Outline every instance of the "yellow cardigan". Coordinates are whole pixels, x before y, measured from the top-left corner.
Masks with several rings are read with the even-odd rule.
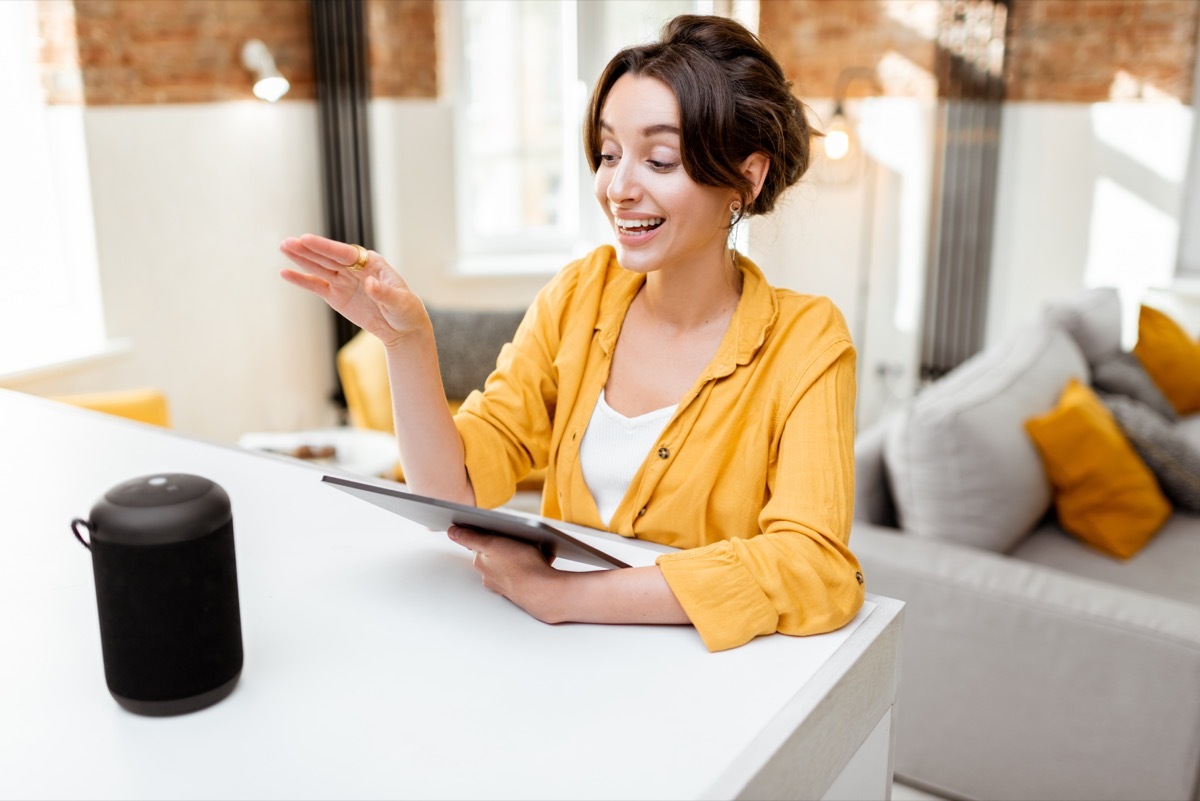
[[[687,549],[659,557],[657,564],[707,647],[714,651],[734,647],[766,633],[813,634],[837,629],[851,620],[863,603],[863,579],[848,543],[853,507],[853,453],[856,355],[842,316],[829,299],[772,288],[755,265],[742,256],[743,294],[715,358],[689,391],[633,479],[608,528],[622,535]],[[483,390],[468,397],[454,419],[465,446],[467,469],[479,506],[494,507],[509,501],[519,480],[533,468],[548,467],[541,508],[544,516],[604,529],[580,468],[579,448],[601,389],[607,381],[614,347],[626,312],[645,277],[619,267],[612,247],[604,246],[565,268],[539,293]]]

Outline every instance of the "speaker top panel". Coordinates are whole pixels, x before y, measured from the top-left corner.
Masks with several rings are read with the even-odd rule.
[[[90,522],[93,542],[127,545],[150,545],[176,543],[205,536],[229,523],[232,517],[228,495],[218,484],[204,477],[181,473],[157,473],[128,480],[111,488],[92,509]]]

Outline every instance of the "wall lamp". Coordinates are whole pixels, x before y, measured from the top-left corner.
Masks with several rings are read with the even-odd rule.
[[[287,93],[290,88],[289,82],[280,73],[268,48],[261,40],[253,39],[246,42],[242,51],[242,62],[244,67],[255,75],[253,93],[260,99],[273,103],[277,101]]]
[[[873,94],[883,95],[883,88],[874,69],[862,67],[848,67],[840,72],[835,86],[833,115],[825,132],[823,144],[825,158],[832,163],[831,178],[839,183],[851,180],[856,175],[859,159],[859,143],[845,111],[846,93],[851,83],[856,80],[865,80],[871,84]]]

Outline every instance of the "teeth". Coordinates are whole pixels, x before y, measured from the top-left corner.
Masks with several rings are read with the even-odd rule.
[[[633,230],[654,227],[664,222],[664,218],[649,218],[651,219],[631,220],[616,219],[617,226],[626,230]]]

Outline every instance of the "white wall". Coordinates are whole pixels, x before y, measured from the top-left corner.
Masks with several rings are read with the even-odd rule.
[[[1083,287],[1114,286],[1120,288],[1125,312],[1125,342],[1131,347],[1136,336],[1137,307],[1151,288],[1167,288],[1173,285],[1194,114],[1192,108],[1168,102],[1092,104],[1013,103],[1005,105],[999,167],[998,204],[988,319],[989,342],[1037,313],[1046,302],[1067,296]]]
[[[751,232],[750,253],[776,285],[830,297],[844,313],[859,352],[859,423],[862,427],[909,396],[916,381],[920,316],[927,248],[934,106],[928,101],[895,98],[870,100],[847,106],[861,143],[861,156],[856,171],[845,180],[824,161],[818,146],[811,172],[790,190],[773,214],[755,221]],[[818,127],[825,127],[833,109],[831,101],[813,101]]]
[[[8,381],[5,386],[38,394],[89,392],[154,384],[167,392],[175,429],[189,435],[230,443],[246,431],[285,430],[333,424],[336,416],[327,396],[333,387],[331,321],[322,303],[285,284],[276,274],[285,263],[276,246],[285,236],[321,229],[320,174],[315,103],[246,103],[90,108],[83,112],[104,315],[109,336],[129,340],[130,349],[68,371]]]

